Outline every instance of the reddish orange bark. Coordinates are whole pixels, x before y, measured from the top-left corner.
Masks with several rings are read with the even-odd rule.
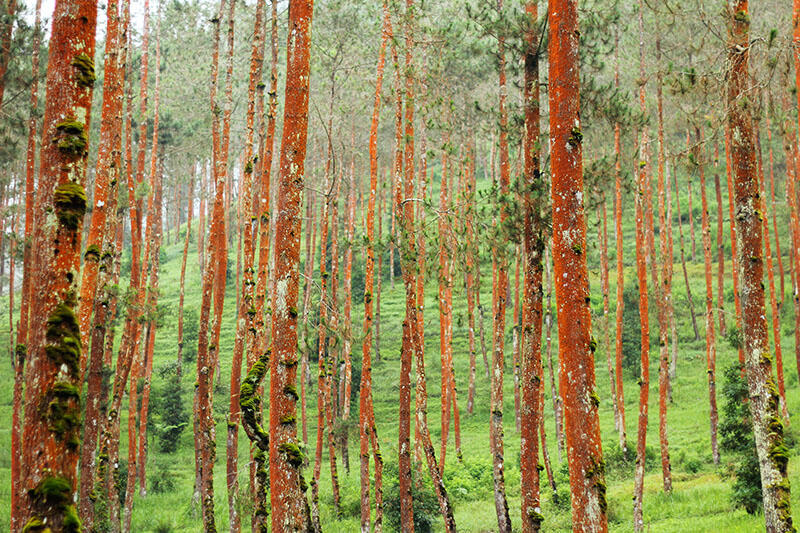
[[[764,254],[766,258],[767,274],[770,296],[770,308],[772,321],[773,339],[775,350],[775,360],[781,412],[784,419],[789,421],[789,416],[786,402],[780,327],[780,318],[775,290],[774,270],[773,266],[768,218],[767,215],[765,183],[761,150],[760,132],[759,121],[754,117],[755,143],[757,162],[757,176],[759,181],[760,199],[759,209],[762,214],[764,249]]]
[[[707,369],[709,388],[710,416],[710,424],[712,455],[715,464],[719,464],[719,452],[717,438],[717,429],[718,419],[716,399],[716,348],[713,312],[713,290],[711,258],[711,244],[705,181],[704,164],[702,150],[703,137],[701,128],[695,125],[696,137],[696,145],[694,151],[694,161],[699,171],[701,192],[703,244],[705,267],[706,293],[706,347]]]
[[[729,211],[729,222],[731,235],[732,271],[732,275],[737,328],[741,331],[742,326],[741,319],[742,315],[739,290],[739,269],[737,251],[737,242],[733,194],[729,193],[734,190],[732,174],[732,164],[730,130],[726,123],[725,134],[726,171],[727,176]],[[738,350],[739,360],[741,364],[745,363],[743,347],[741,345]]]
[[[186,231],[181,266],[181,270],[179,286],[178,325],[178,339],[177,360],[176,375],[179,384],[182,376],[182,356],[184,341],[183,331],[184,323],[185,276],[189,245],[191,238],[191,226],[194,208],[194,186],[195,174],[197,166],[197,162],[192,162],[191,167],[191,176],[189,186],[189,191],[187,205],[187,212]]]
[[[32,246],[37,275],[32,287],[25,414],[22,443],[22,497],[18,523],[29,529],[45,525],[55,531],[80,528],[80,522],[73,507],[62,502],[74,502],[81,430],[80,413],[80,363],[82,349],[79,326],[75,312],[77,284],[76,273],[80,266],[81,230],[86,206],[85,179],[93,86],[95,81],[94,62],[97,2],[62,0],[56,4],[52,19],[46,86],[47,92],[42,132],[40,176],[37,189],[39,207],[51,210],[52,224],[36,224]]]
[[[780,291],[777,304],[779,311],[782,307],[783,301],[785,297],[784,274],[784,268],[778,230],[775,196],[774,165],[774,156],[772,144],[772,133],[769,114],[766,115],[766,127],[768,143],[769,165],[770,194],[773,228],[775,240],[775,248],[780,278]],[[800,375],[800,368],[798,372]]]
[[[725,261],[724,256],[723,226],[722,197],[721,193],[720,178],[717,171],[718,157],[718,148],[715,143],[714,176],[714,180],[717,204],[717,256],[718,268],[717,283],[718,287],[717,300],[717,304],[720,336],[726,337],[726,328],[724,314],[724,285],[725,269],[724,265]]]
[[[100,305],[94,295],[101,258],[101,249],[113,255],[117,198],[109,196],[112,189],[116,195],[121,160],[122,120],[124,79],[124,38],[127,33],[127,25],[120,26],[119,1],[113,0],[108,3],[105,54],[103,100],[98,158],[95,176],[94,205],[86,249],[79,312],[79,322],[83,338],[89,341],[97,340],[98,346],[90,349],[95,371],[88,381],[84,420],[85,424],[81,461],[80,498],[79,514],[87,528],[91,528],[93,511],[90,495],[95,479],[94,472],[96,446],[99,428],[99,403],[102,385],[102,368],[105,327],[102,322],[96,323],[102,326],[97,335],[89,328],[92,308],[102,307],[102,312],[106,314],[106,306]],[[106,277],[111,275],[111,261],[105,259]],[[114,224],[106,225],[107,212],[113,215]],[[100,300],[107,302],[109,297],[106,293]],[[93,346],[87,341],[87,348]]]
[[[232,362],[226,456],[227,483],[230,531],[235,532],[241,529],[238,500],[239,487],[238,476],[238,438],[241,415],[239,401],[242,361],[246,346],[248,361],[253,359],[258,355],[249,353],[255,346],[255,341],[254,270],[255,241],[252,221],[255,213],[253,205],[253,175],[257,159],[254,153],[256,102],[256,86],[261,82],[264,44],[264,3],[257,2],[254,24],[254,36],[251,50],[246,121],[246,135],[243,159],[244,165],[239,194],[240,220],[239,235],[243,258],[243,274],[237,306],[237,329]]]
[[[382,34],[377,63],[374,102],[370,126],[369,147],[369,164],[370,174],[369,197],[367,210],[366,235],[367,242],[365,264],[364,315],[362,353],[362,366],[360,386],[359,409],[360,475],[360,517],[361,533],[370,533],[370,516],[369,445],[372,427],[370,415],[372,411],[371,341],[373,314],[373,304],[372,291],[374,287],[375,267],[375,248],[374,227],[376,196],[378,185],[378,127],[380,114],[386,51],[387,44],[392,32],[388,2],[384,0],[383,5]],[[379,456],[375,454],[376,468],[376,491],[377,493],[378,460]],[[379,279],[382,272],[378,269]]]
[[[542,438],[542,451],[546,453],[543,419],[544,394],[541,346],[543,315],[543,295],[542,280],[545,243],[544,203],[546,184],[540,172],[539,138],[540,134],[538,43],[539,37],[535,29],[538,22],[538,0],[528,0],[525,5],[528,28],[525,34],[524,73],[523,99],[525,115],[523,150],[524,169],[522,178],[525,186],[522,196],[523,214],[523,256],[525,276],[522,312],[521,398],[520,412],[521,424],[520,462],[521,478],[521,512],[523,533],[539,532],[543,521],[539,485],[539,433]]]
[[[601,200],[597,207],[598,217],[598,241],[600,250],[601,276],[601,288],[603,303],[603,348],[606,354],[607,367],[610,383],[610,390],[614,412],[615,428],[619,430],[619,412],[617,404],[616,382],[612,357],[609,326],[610,310],[610,300],[609,296],[610,290],[610,277],[608,257],[608,242],[607,219],[605,191],[600,191]]]
[[[582,144],[579,114],[578,8],[576,0],[555,0],[549,8],[549,91],[553,216],[553,248],[558,312],[572,319],[558,322],[560,377],[560,394],[563,400],[571,491],[573,529],[606,532],[607,526],[604,474],[597,402],[591,399],[596,398],[593,355],[591,345],[591,318],[589,306],[588,273],[585,253],[586,231],[583,199]]]
[[[668,183],[665,184],[665,150],[663,104],[663,76],[661,72],[661,35],[656,37],[656,53],[658,69],[656,81],[658,129],[657,181],[661,265],[660,290],[656,292],[660,298],[658,313],[660,346],[659,363],[659,436],[661,459],[663,488],[665,492],[672,492],[672,480],[667,429],[667,399],[669,387],[669,346],[671,330],[672,298],[672,267],[673,261],[667,225],[671,225],[671,218],[668,218],[667,195]]]
[[[273,531],[298,531],[310,525],[307,502],[304,496],[301,471],[302,455],[297,446],[296,404],[297,358],[297,314],[299,253],[301,222],[300,210],[304,177],[304,163],[306,151],[310,65],[309,60],[313,0],[296,0],[289,4],[289,32],[287,48],[287,75],[283,134],[280,157],[274,260],[275,268],[272,299],[272,329],[274,335],[270,374],[270,478]]]
[[[38,121],[36,111],[38,104],[38,76],[33,76],[31,82],[30,105],[28,125],[28,137],[26,157],[25,218],[23,253],[23,277],[20,302],[20,313],[15,350],[12,359],[14,370],[13,404],[11,438],[11,485],[10,524],[12,532],[19,529],[21,516],[22,482],[21,445],[22,423],[21,413],[23,408],[24,367],[27,350],[33,273],[31,239],[33,234],[35,169],[37,146],[36,142]],[[32,72],[39,72],[39,53],[41,46],[41,0],[36,0],[33,46],[32,51]]]
[[[493,243],[493,263],[496,267],[496,281],[493,285],[493,306],[494,326],[490,405],[490,450],[493,460],[494,501],[498,522],[498,532],[503,533],[511,532],[511,523],[505,491],[503,434],[503,402],[504,350],[506,303],[508,288],[508,269],[509,260],[504,251],[504,243]],[[506,78],[505,39],[501,35],[498,39],[499,80],[499,191],[501,195],[509,195],[510,176],[507,132],[508,118],[506,108],[507,91]],[[499,226],[504,227],[509,213],[509,206],[500,204]],[[498,11],[503,12],[503,1],[497,0]]]
[[[615,162],[614,166],[615,184],[615,200],[614,205],[615,225],[616,263],[616,318],[615,324],[616,335],[615,339],[616,403],[618,414],[619,445],[621,450],[627,451],[627,444],[625,414],[624,391],[622,373],[622,330],[624,306],[624,255],[622,225],[622,183],[621,160],[621,124],[617,121],[614,126],[614,144]],[[614,83],[617,90],[619,89],[619,31],[616,30],[615,37],[614,61],[615,66]]]

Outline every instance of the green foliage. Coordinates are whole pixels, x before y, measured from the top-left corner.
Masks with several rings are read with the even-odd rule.
[[[198,310],[193,307],[184,307],[184,314],[183,347],[182,355],[184,362],[192,362],[196,360],[199,336],[199,317]]]
[[[182,398],[180,382],[172,368],[169,368],[171,375],[167,377],[164,385],[158,390],[153,407],[153,414],[160,419],[160,423],[157,427],[159,450],[164,453],[173,453],[177,451],[181,435],[189,420],[189,416]]]
[[[150,482],[150,490],[156,494],[160,494],[173,492],[176,488],[177,484],[177,476],[175,472],[169,468],[168,464],[161,462],[157,462],[155,471],[149,476]]]
[[[453,468],[446,468],[444,474],[444,481],[451,499],[455,501],[469,501],[490,498],[493,492],[492,464],[490,458],[472,458]]]
[[[416,467],[412,466],[412,494],[414,510],[414,530],[423,533],[430,533],[434,530],[434,526],[440,519],[439,503],[429,476],[425,473],[422,480],[418,479]],[[400,531],[400,498],[398,476],[398,467],[396,461],[387,461],[383,472],[384,488],[384,514],[385,522],[391,530]]]
[[[728,326],[726,333],[725,338],[731,348],[735,350],[739,350],[743,345],[743,336],[741,331],[736,324],[732,324]]]
[[[719,429],[722,450],[727,452],[733,457],[728,466],[729,474],[734,478],[731,499],[735,507],[742,507],[750,514],[754,514],[762,508],[762,490],[760,474],[749,408],[747,401],[748,395],[747,384],[743,374],[743,368],[738,363],[725,368],[722,390],[724,401]]]
[[[623,369],[630,378],[639,379],[641,368],[641,322],[639,308],[639,293],[638,286],[630,283],[625,286],[623,294],[624,308],[622,327],[622,361]]]

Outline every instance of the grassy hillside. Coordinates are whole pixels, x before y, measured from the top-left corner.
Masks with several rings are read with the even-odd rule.
[[[711,460],[708,414],[708,394],[702,317],[698,317],[701,341],[694,341],[679,262],[675,263],[674,286],[679,343],[674,402],[669,407],[669,434],[674,484],[673,494],[663,494],[658,456],[657,327],[654,307],[651,316],[651,385],[647,475],[645,481],[644,515],[649,532],[698,531],[752,532],[763,528],[763,518],[731,507],[731,479],[725,475],[728,457],[723,454],[721,467],[715,468]],[[460,531],[495,531],[489,446],[489,387],[479,352],[475,412],[471,416],[466,413],[468,362],[465,291],[454,290],[454,353],[461,414],[463,465],[459,464],[453,447],[448,450],[445,475]],[[190,421],[176,454],[161,454],[152,439],[148,461],[148,496],[135,498],[132,531],[200,531],[199,508],[191,503],[194,461]],[[393,289],[384,277],[381,314],[381,359],[374,363],[375,414],[387,471],[386,486],[387,506],[391,506],[392,467],[397,457],[397,412],[399,357],[404,296],[400,280]],[[632,531],[633,461],[625,461],[617,445],[602,334],[602,318],[596,314],[594,321],[599,347],[596,353],[596,373],[604,451],[608,467],[609,520],[612,531]],[[173,363],[176,354],[178,290],[182,244],[173,242],[163,247],[160,304],[164,311],[164,323],[156,335],[153,386],[153,427],[149,434],[155,439],[160,423],[158,402],[168,381],[158,372]],[[234,271],[228,286],[221,343],[222,377],[215,393],[215,415],[217,423],[216,514],[219,531],[227,529],[228,515],[224,476],[226,424],[231,356],[235,330],[235,248],[231,253]],[[359,493],[357,426],[350,427],[350,473],[339,467],[344,517],[333,517],[329,469],[324,458],[320,493],[324,530],[334,532],[358,531]],[[426,355],[429,390],[429,424],[435,445],[440,437],[439,400],[439,334],[435,273],[430,273],[426,293]],[[560,504],[553,501],[543,473],[543,510],[546,531],[569,531],[570,524],[566,463],[558,458],[549,386],[545,405],[549,449],[559,486]],[[505,389],[505,434],[506,478],[512,521],[519,528],[519,436],[513,425],[514,399],[509,332]],[[12,373],[10,363],[0,369],[0,456],[0,530],[8,528]],[[794,362],[793,317],[790,298],[786,298],[782,325],[787,395],[790,413],[800,411],[800,398]],[[638,395],[636,377],[631,370],[624,375],[629,448],[635,447]],[[187,272],[186,309],[199,308],[200,276],[194,242]],[[240,473],[245,531],[249,530],[248,509],[248,440],[240,431]],[[602,311],[595,231],[590,226],[590,273],[595,311]],[[705,292],[701,254],[689,267],[696,312],[700,312]],[[723,369],[736,361],[736,353],[723,338],[718,341],[718,392],[721,388]],[[795,513],[800,509],[800,471],[794,450],[789,464]],[[187,411],[191,411],[195,366],[186,362],[182,392]],[[316,418],[315,385],[308,399],[309,449],[313,452]],[[634,258],[632,216],[625,219],[626,265]],[[726,263],[728,327],[734,323],[730,273],[730,259]],[[483,265],[483,303],[491,301],[491,267]],[[354,284],[355,296],[363,294],[361,267],[363,260],[359,251]],[[354,300],[354,330],[361,333],[362,303]],[[360,374],[360,341],[354,342],[354,376]],[[8,324],[7,299],[0,299],[0,324]],[[635,273],[630,265],[625,271],[627,285],[634,285]],[[611,299],[613,316],[616,272],[611,272]],[[553,328],[553,354],[557,356],[557,329]],[[485,320],[488,342],[491,325],[489,312]],[[442,529],[434,508],[434,530]],[[695,228],[700,248],[700,224],[698,215]],[[121,457],[126,457],[126,439],[123,435]],[[0,335],[0,347],[7,344],[6,332]],[[676,261],[678,256],[678,234],[675,230]],[[610,262],[614,264],[612,232]],[[312,378],[316,383],[316,370],[312,361]],[[127,409],[121,427],[126,428]],[[354,407],[358,403],[354,386]]]

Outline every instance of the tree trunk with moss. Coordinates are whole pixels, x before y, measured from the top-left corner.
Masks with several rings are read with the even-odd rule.
[[[92,96],[95,79],[94,61],[97,2],[63,0],[57,3],[53,14],[46,83],[47,93],[43,125],[40,175],[37,190],[39,204],[48,210],[50,223],[36,225],[31,246],[37,271],[31,299],[30,336],[27,353],[29,365],[26,374],[26,400],[22,455],[22,497],[19,523],[27,530],[81,531],[81,524],[74,506],[81,431],[80,385],[81,337],[76,313],[77,297],[77,273],[80,267],[82,224],[86,208],[85,181]]]
[[[750,87],[749,70],[750,14],[747,0],[737,0],[729,26],[728,56],[729,72],[727,88],[728,106],[726,115],[731,133],[731,150],[735,188],[736,224],[739,237],[739,263],[742,270],[742,314],[746,368],[750,410],[761,478],[763,505],[766,531],[776,532],[794,531],[791,513],[789,480],[787,471],[788,455],[779,408],[779,400],[772,373],[772,360],[769,355],[763,277],[762,229],[752,116],[752,107],[746,104]]]
[[[304,457],[298,445],[296,417],[297,389],[297,317],[299,265],[299,239],[295,238],[301,234],[301,207],[306,149],[310,68],[309,59],[313,5],[312,0],[296,0],[289,4],[289,32],[287,48],[287,74],[283,136],[281,144],[274,257],[275,268],[272,298],[272,330],[274,335],[270,374],[270,474],[272,531],[300,531],[310,527],[308,506],[304,493],[306,485],[301,472]]]

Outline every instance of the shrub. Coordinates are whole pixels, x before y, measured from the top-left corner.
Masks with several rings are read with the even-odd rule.
[[[431,533],[434,529],[434,525],[440,516],[438,500],[428,476],[424,474],[422,481],[418,478],[417,469],[412,465],[412,489],[414,530],[423,533]],[[400,500],[397,461],[386,461],[383,474],[384,486],[384,516],[389,529],[396,531],[400,531]]]
[[[734,480],[731,499],[735,507],[742,507],[750,514],[756,514],[762,506],[762,487],[749,407],[747,403],[748,393],[746,381],[743,375],[743,367],[737,363],[725,369],[722,390],[724,401],[719,429],[722,449],[734,456],[728,471]]]
[[[639,307],[639,291],[637,285],[629,284],[625,287],[623,294],[624,308],[622,328],[622,361],[623,369],[632,377],[636,379],[640,378],[641,360],[641,325]]]
[[[157,426],[159,449],[162,453],[173,453],[177,451],[181,435],[190,420],[185,405],[181,397],[181,387],[176,374],[173,373],[167,377],[164,386],[157,392],[157,401],[154,406],[160,422]]]

